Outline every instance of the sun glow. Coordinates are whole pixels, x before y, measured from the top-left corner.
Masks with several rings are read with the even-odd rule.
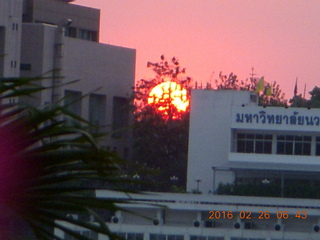
[[[148,103],[149,104],[154,104],[158,110],[158,111],[162,112],[167,115],[170,110],[171,107],[174,106],[178,112],[184,112],[186,111],[188,106],[189,106],[189,100],[187,95],[187,91],[182,85],[175,82],[168,81],[159,84],[152,89],[149,94]]]

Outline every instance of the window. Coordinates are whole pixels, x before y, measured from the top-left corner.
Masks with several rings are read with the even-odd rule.
[[[65,28],[65,36],[70,37],[76,38],[77,36],[77,29],[75,27],[71,27],[69,26]]]
[[[190,236],[190,240],[207,240],[206,236]]]
[[[81,102],[82,93],[78,91],[66,90],[65,89],[65,94],[64,105],[66,106],[67,110],[74,114],[78,116],[81,116],[82,101]],[[79,123],[79,121],[74,121],[72,120],[67,118],[67,124],[71,125],[73,123]],[[74,122],[71,122],[72,121]]]
[[[320,156],[320,137],[316,137],[316,156]]]
[[[182,235],[168,235],[167,238],[167,240],[184,240],[184,236]]]
[[[114,138],[118,138],[125,137],[126,135],[126,128],[128,128],[129,122],[129,104],[127,99],[123,97],[114,97],[113,100],[113,131],[115,131],[113,135]]]
[[[191,235],[190,238],[190,240],[224,240],[224,237],[220,237],[208,236],[199,236]]]
[[[265,238],[242,238],[235,237],[231,238],[231,240],[265,240]]]
[[[292,155],[311,155],[311,136],[304,136],[284,135],[278,135],[277,138],[277,154]]]
[[[164,234],[150,234],[150,240],[166,240],[166,235]]]
[[[98,233],[91,231],[86,230],[82,231],[74,231],[78,234],[80,234],[93,240],[98,240]],[[73,237],[73,236],[66,233],[64,239],[67,240],[75,240],[79,238]]]
[[[106,97],[105,95],[97,94],[90,94],[89,99],[89,120],[92,125],[95,128],[91,131],[96,133],[104,131],[106,126]]]
[[[91,41],[96,41],[94,42],[98,41],[98,35],[96,31],[92,31],[83,29],[79,29],[78,34],[78,38]]]
[[[115,234],[120,237],[128,240],[143,240],[144,236],[143,238],[143,233],[124,233],[116,232]],[[159,239],[155,239],[153,240],[157,240]],[[118,239],[117,237],[116,239]],[[151,238],[149,239],[151,240]],[[164,238],[163,240],[165,240]]]
[[[27,64],[21,63],[20,66],[20,70],[25,71],[30,71],[31,69],[31,64]]]
[[[270,134],[264,134],[244,133],[238,133],[237,136],[237,152],[242,153],[252,153],[267,154],[271,154],[272,152],[272,135]]]
[[[126,239],[129,240],[143,240],[143,234],[141,233],[127,233],[127,235]]]
[[[2,76],[4,72],[4,66],[5,60],[4,62],[5,50],[5,27],[0,26],[0,76]]]

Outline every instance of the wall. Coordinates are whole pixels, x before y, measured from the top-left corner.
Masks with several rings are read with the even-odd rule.
[[[22,11],[22,0],[2,0],[0,3],[0,58],[0,76],[11,77],[19,76],[20,54],[21,25]]]
[[[232,106],[236,106],[240,107],[243,105],[248,106],[255,105],[255,103],[250,101],[250,92],[226,90],[217,91],[207,90],[192,90],[192,96],[190,122],[189,143],[188,162],[187,191],[192,191],[197,189],[197,184],[196,179],[202,180],[199,184],[199,190],[205,194],[213,188],[213,171],[212,167],[219,165],[227,161],[230,150],[231,134],[231,112]],[[225,172],[222,176],[226,178],[219,181],[229,181],[233,178],[233,174]]]
[[[93,31],[97,33],[97,36],[99,36],[100,14],[100,10],[92,8],[67,3],[62,1],[50,0],[24,0],[24,21],[31,22],[40,22],[53,24],[58,25],[62,25],[66,19],[71,19],[72,23],[71,27]]]
[[[21,58],[21,63],[30,66],[30,70],[21,70],[21,77],[35,77],[33,76],[52,77],[52,72],[54,68],[54,46],[55,38],[57,31],[57,27],[52,25],[43,24],[27,23],[23,23],[22,29]],[[23,102],[31,104],[35,106],[44,106],[45,103],[51,103],[52,99],[52,90],[51,89],[35,94],[36,98],[23,98]],[[52,79],[43,79],[41,82],[42,85],[47,87],[52,86]]]

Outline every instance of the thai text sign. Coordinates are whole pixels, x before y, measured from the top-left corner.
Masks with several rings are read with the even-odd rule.
[[[233,108],[232,115],[232,127],[237,128],[255,128],[270,129],[293,130],[297,130],[320,131],[320,111],[319,109],[291,108],[270,107],[266,108],[258,107],[240,107],[236,108]]]

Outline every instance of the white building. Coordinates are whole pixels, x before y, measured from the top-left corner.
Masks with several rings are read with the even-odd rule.
[[[132,49],[99,43],[100,10],[76,5],[64,0],[24,0],[21,49],[21,76],[28,77],[41,76],[48,77],[41,82],[45,86],[55,86],[51,89],[37,94],[36,98],[25,98],[21,101],[37,106],[44,106],[51,103],[56,103],[65,97],[64,104],[74,102],[68,109],[94,124],[93,132],[101,132],[118,131],[101,142],[102,146],[118,152],[121,157],[129,160],[132,150],[132,139],[129,131],[125,131],[129,125],[130,119],[128,99],[134,85],[135,71],[135,61],[136,51]],[[80,80],[73,84],[63,85],[73,80]]]
[[[10,1],[0,1],[0,77],[14,77],[19,76],[20,56],[21,34],[22,3],[22,0],[12,0]]]
[[[261,183],[262,179],[267,184],[277,180],[280,185],[292,179],[308,181],[317,184],[319,180],[320,130],[319,126],[320,109],[314,109],[271,107],[257,106],[257,95],[249,92],[231,91],[193,90],[192,94],[187,188],[190,193],[195,190],[203,194],[150,193],[146,194],[127,194],[98,190],[96,194],[98,198],[112,198],[131,201],[127,204],[120,204],[126,211],[121,210],[114,213],[110,219],[106,219],[110,230],[130,240],[292,240],[315,240],[320,239],[320,200],[316,199],[287,198],[283,197],[265,197],[218,195],[214,193],[219,183],[234,183],[241,184],[251,182]],[[68,225],[73,229],[99,240],[108,239],[104,236],[91,233],[85,229]],[[63,233],[56,231],[62,238]]]
[[[187,190],[197,189],[197,180],[202,180],[199,184],[199,190],[203,192],[216,191],[219,183],[256,183],[263,180],[268,181],[276,181],[283,186],[287,181],[294,180],[307,181],[314,184],[318,184],[320,180],[319,176],[320,166],[320,109],[272,107],[263,107],[256,104],[257,97],[249,92],[237,91],[215,91],[193,90],[192,99],[190,129]]]
[[[130,113],[127,99],[132,92],[135,76],[135,64],[136,50],[132,49],[99,43],[100,10],[73,4],[74,0],[0,0],[0,77],[30,77],[43,76],[42,85],[54,87],[36,94],[36,98],[20,98],[19,101],[41,107],[54,103],[68,104],[70,110],[92,123],[94,132],[102,132],[117,131],[100,142],[102,146],[118,152],[121,157],[129,159],[132,152],[132,141],[131,134],[128,130],[130,122]],[[28,230],[23,229],[24,223],[14,222],[4,207],[1,205],[0,228],[14,229],[15,233],[25,234]],[[64,84],[75,80],[80,80],[73,84]],[[8,99],[11,103],[19,99]]]

